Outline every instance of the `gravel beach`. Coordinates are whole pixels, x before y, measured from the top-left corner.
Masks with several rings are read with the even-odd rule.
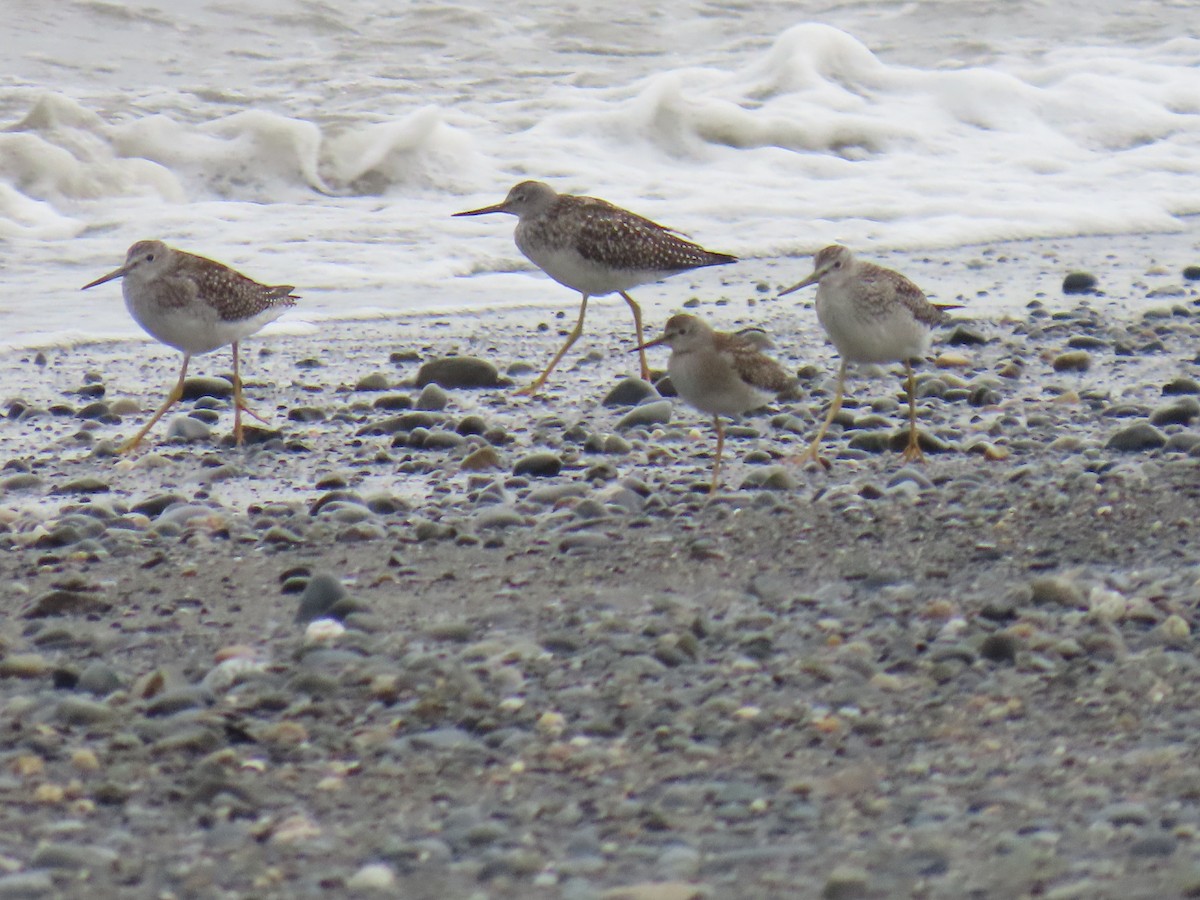
[[[852,370],[846,405],[823,447],[831,466],[793,464],[828,405],[837,368],[806,295],[771,299],[810,270],[809,259],[748,261],[730,269],[724,294],[683,304],[721,330],[763,325],[774,336],[773,356],[798,375],[796,392],[729,428],[722,489],[710,498],[712,422],[636,380],[629,310],[618,300],[593,304],[584,336],[538,399],[513,395],[549,358],[578,306],[565,289],[561,307],[323,324],[318,335],[257,335],[242,344],[248,402],[268,419],[241,451],[231,446],[227,349],[194,360],[191,396],[126,460],[113,451],[159,403],[178,370],[179,354],[152,342],[0,351],[0,799],[0,897],[394,897],[679,900],[690,898],[1200,898],[1200,524],[1200,344],[1199,243],[1191,234],[1027,242],[883,258],[941,301],[963,303],[918,374],[926,462],[902,465],[905,413],[899,367]],[[649,337],[688,295],[684,285],[641,288]],[[1079,269],[1097,277],[1091,293],[1063,294],[1063,278]]]

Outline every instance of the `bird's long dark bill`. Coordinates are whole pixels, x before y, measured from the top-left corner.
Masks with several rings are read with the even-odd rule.
[[[108,274],[97,279],[83,286],[80,290],[85,290],[124,276],[126,273],[126,267],[121,267]]]
[[[800,289],[817,282],[820,276],[817,272],[813,272],[809,277],[787,289],[781,292],[778,296],[781,297],[792,293]]]
[[[507,211],[505,207],[504,203],[494,204],[494,205],[474,210],[460,212],[452,214],[454,217],[473,216]]]
[[[664,344],[666,341],[665,335],[637,346],[631,348],[628,352],[632,353],[636,352]]]

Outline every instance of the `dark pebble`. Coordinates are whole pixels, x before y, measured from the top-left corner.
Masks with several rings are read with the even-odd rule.
[[[415,382],[419,388],[431,383],[435,383],[446,389],[494,387],[499,384],[499,372],[493,364],[485,360],[474,357],[464,356],[460,357],[448,357],[427,362],[420,367]]]
[[[1200,280],[1200,266],[1195,265],[1191,265],[1183,268],[1183,275],[1185,279],[1194,281],[1196,280]]]
[[[1016,637],[1010,633],[1001,631],[987,636],[981,644],[979,650],[980,656],[993,662],[1002,663],[1015,663],[1019,643]]]
[[[945,342],[951,345],[962,346],[982,345],[987,343],[987,338],[982,333],[961,324],[956,326]]]
[[[1115,432],[1106,443],[1105,448],[1122,452],[1132,452],[1147,451],[1162,448],[1167,442],[1166,435],[1148,421],[1141,421],[1128,426]]]
[[[518,476],[525,475],[540,477],[551,477],[560,473],[562,466],[562,459],[556,454],[545,451],[539,451],[527,455],[517,460],[513,468],[513,474]]]
[[[212,397],[223,398],[232,396],[233,390],[232,382],[223,378],[206,376],[192,376],[185,380],[182,396],[182,400],[195,400],[205,397]]]
[[[1181,395],[1200,394],[1200,382],[1188,377],[1182,376],[1172,380],[1163,386],[1162,391],[1162,395]]]
[[[1150,417],[1151,425],[1162,426],[1173,424],[1189,424],[1200,415],[1200,401],[1192,396],[1183,396],[1154,410]]]
[[[620,381],[605,397],[602,402],[605,407],[624,406],[635,406],[648,398],[658,396],[658,393],[652,385],[639,378],[628,377]]]
[[[338,601],[347,596],[347,591],[335,576],[325,573],[318,573],[310,579],[303,592],[295,618],[296,624],[305,625],[314,620],[326,616]]]
[[[1097,283],[1097,278],[1089,273],[1083,272],[1073,272],[1064,277],[1062,288],[1063,292],[1067,294],[1077,294],[1090,293],[1094,291]]]

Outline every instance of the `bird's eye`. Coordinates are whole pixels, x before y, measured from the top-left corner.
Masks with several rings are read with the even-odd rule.
[[[153,253],[146,255],[146,260],[147,262],[151,262],[153,261],[155,257]]]

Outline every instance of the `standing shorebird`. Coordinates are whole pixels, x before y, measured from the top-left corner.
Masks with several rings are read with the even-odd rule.
[[[504,212],[518,216],[514,239],[520,251],[554,280],[581,293],[582,299],[578,319],[567,339],[546,368],[521,394],[535,394],[582,332],[589,297],[619,293],[633,312],[643,380],[649,380],[649,370],[644,351],[641,309],[626,290],[692,269],[737,262],[736,256],[709,251],[661,225],[597,198],[558,193],[547,184],[528,180],[513,187],[501,204],[453,214],[462,217]]]
[[[243,444],[242,411],[266,422],[244,404],[239,368],[238,341],[256,332],[296,303],[291,285],[265,286],[218,262],[168,247],[160,241],[148,240],[132,244],[122,267],[84,286],[84,290],[121,277],[124,301],[134,320],[155,339],[184,353],[179,379],[165,401],[144,426],[118,449],[121,454],[133,450],[161,417],[181,399],[190,358],[232,344],[233,380],[235,416],[234,433],[238,446]]]
[[[779,364],[760,351],[764,341],[762,333],[746,335],[715,331],[700,318],[679,313],[668,320],[662,335],[644,346],[668,345],[672,351],[668,364],[668,373],[679,396],[696,409],[712,415],[717,434],[717,443],[710,492],[715,492],[718,487],[724,441],[724,430],[720,416],[737,416],[764,405],[791,385],[793,380]]]
[[[916,412],[914,373],[911,360],[925,356],[928,349],[931,327],[947,321],[946,309],[959,308],[955,305],[932,304],[914,283],[899,273],[872,263],[856,260],[849,249],[839,244],[821,249],[814,257],[814,271],[806,279],[780,293],[780,297],[817,282],[816,307],[818,320],[841,356],[835,395],[829,413],[802,459],[819,459],[819,444],[842,405],[848,363],[904,362],[909,406],[909,439],[902,456],[905,461],[922,460]]]

